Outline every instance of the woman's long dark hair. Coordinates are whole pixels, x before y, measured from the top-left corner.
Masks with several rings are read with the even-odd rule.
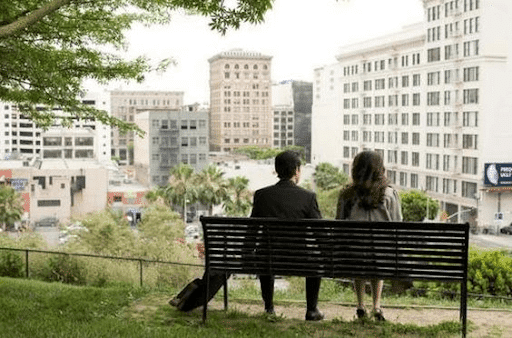
[[[346,188],[341,191],[340,196],[341,199],[354,201],[357,196],[359,200],[359,206],[367,210],[375,208],[383,201],[386,188],[389,183],[385,176],[385,170],[382,157],[377,152],[371,151],[363,151],[355,156],[351,173],[353,182]]]

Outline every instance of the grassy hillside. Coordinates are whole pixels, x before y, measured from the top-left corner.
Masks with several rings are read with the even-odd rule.
[[[226,313],[222,311],[210,311],[208,324],[205,328],[200,322],[200,311],[189,314],[182,314],[161,301],[169,296],[157,291],[150,291],[137,288],[117,287],[104,288],[71,286],[59,283],[48,283],[22,279],[0,278],[0,338],[50,337],[54,338],[143,337],[268,337],[333,337],[346,336],[346,332],[355,337],[449,337],[458,335],[458,323],[441,323],[433,327],[423,327],[390,323],[384,323],[330,320],[319,323],[313,323],[273,316],[255,315],[233,311]]]

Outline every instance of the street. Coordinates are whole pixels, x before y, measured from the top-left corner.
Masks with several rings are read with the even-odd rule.
[[[510,235],[500,234],[499,236],[495,235],[481,234],[470,234],[470,245],[474,245],[485,248],[497,248],[512,249],[512,236]]]

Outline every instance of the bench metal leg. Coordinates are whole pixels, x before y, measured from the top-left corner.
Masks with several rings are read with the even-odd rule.
[[[467,329],[467,282],[466,280],[461,283],[461,303],[460,314],[460,318],[462,325],[462,337],[464,338],[466,337]]]
[[[225,273],[224,284],[223,286],[224,288],[223,292],[224,296],[224,310],[227,311],[228,309],[228,282],[229,274]]]
[[[208,270],[206,270],[205,277],[205,291],[203,301],[203,314],[202,318],[203,324],[204,326],[206,324],[207,314],[208,299],[210,283],[210,274]]]

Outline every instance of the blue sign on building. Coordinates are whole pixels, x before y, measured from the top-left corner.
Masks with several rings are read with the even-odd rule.
[[[486,163],[484,166],[484,184],[499,187],[512,186],[512,163]]]

